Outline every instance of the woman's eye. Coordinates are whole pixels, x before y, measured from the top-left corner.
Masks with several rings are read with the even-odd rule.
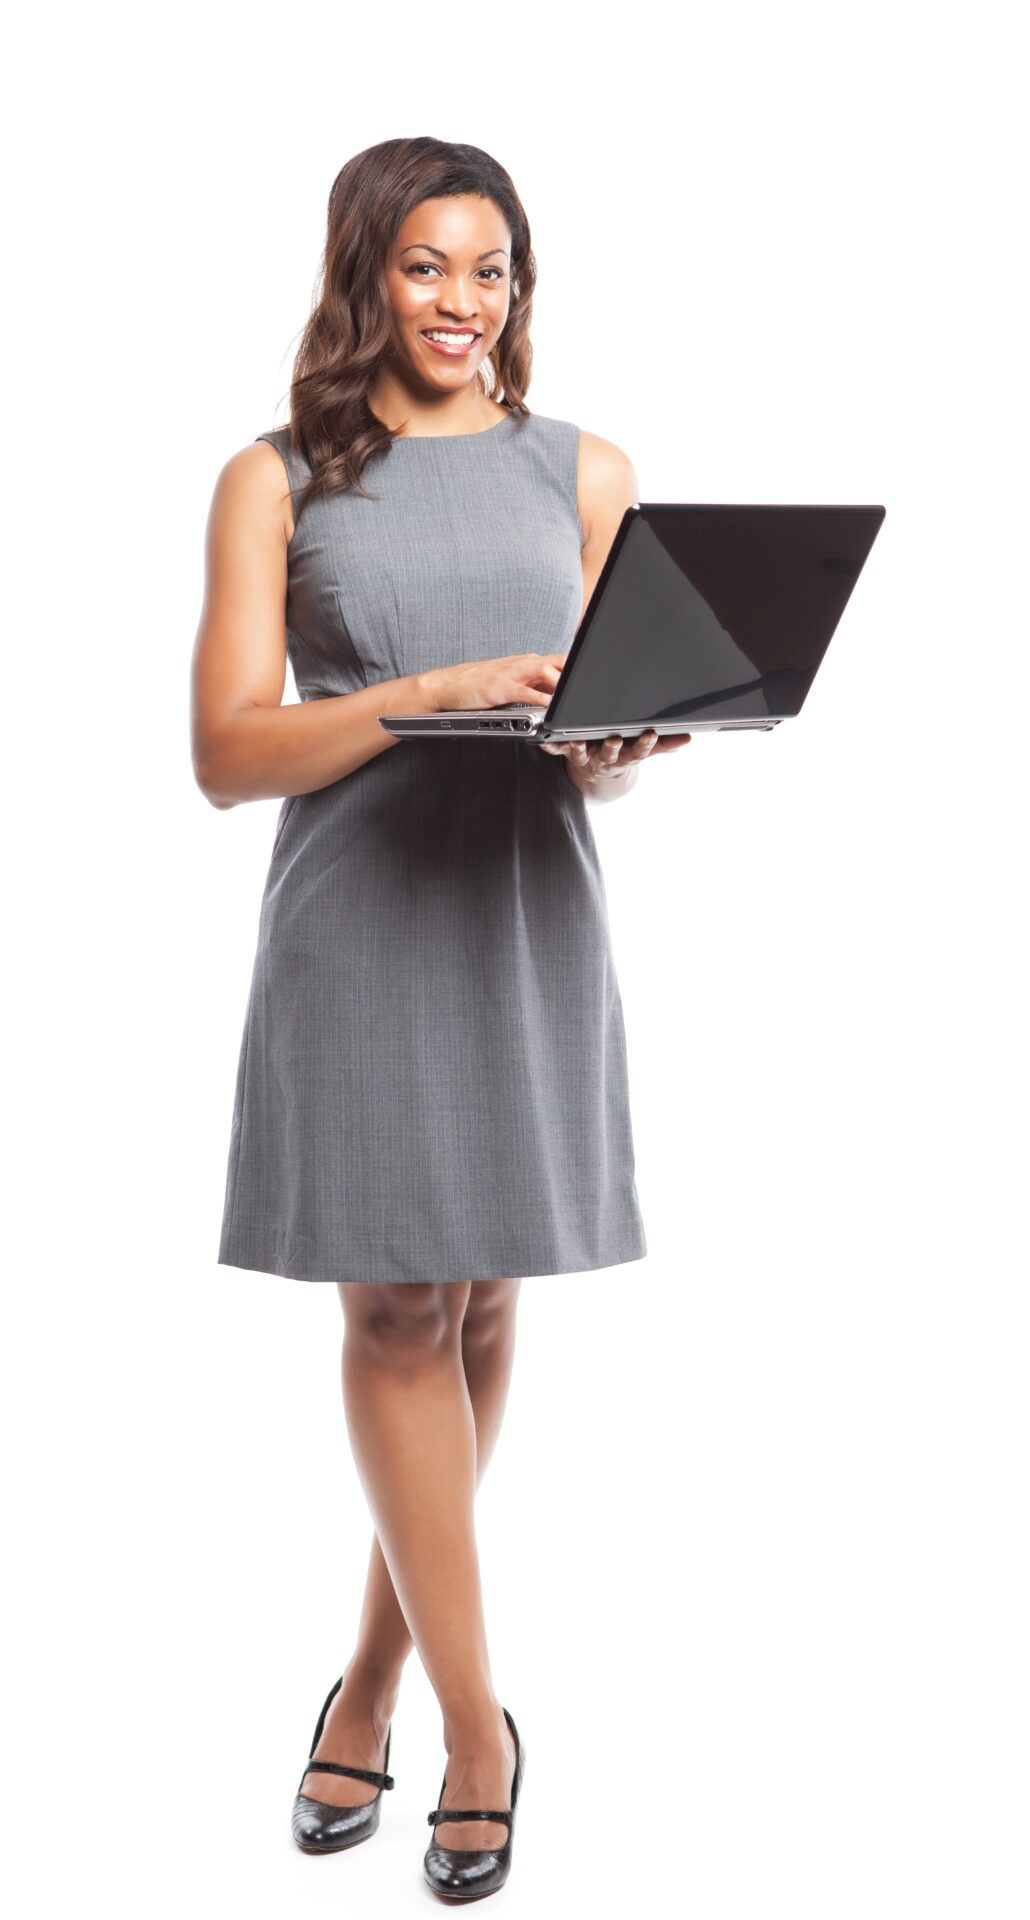
[[[420,277],[425,277],[423,270],[436,271],[435,263],[423,262],[413,264],[405,269],[408,274]],[[495,274],[498,279],[503,277],[502,271],[494,267],[490,267],[481,271]]]

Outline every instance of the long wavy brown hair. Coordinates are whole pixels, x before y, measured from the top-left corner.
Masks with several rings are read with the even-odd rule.
[[[427,198],[475,194],[493,200],[511,232],[511,297],[507,321],[498,344],[476,372],[485,392],[500,397],[509,410],[528,415],[525,399],[531,376],[532,350],[529,331],[536,271],[526,214],[508,172],[481,148],[422,136],[383,141],[350,158],[333,181],[328,203],[327,233],[314,305],[295,359],[290,390],[291,418],[288,427],[292,448],[306,459],[312,477],[294,501],[295,519],[312,498],[351,488],[372,499],[360,478],[367,460],[398,437],[371,410],[368,396],[394,328],[386,283],[386,259],[408,212]]]

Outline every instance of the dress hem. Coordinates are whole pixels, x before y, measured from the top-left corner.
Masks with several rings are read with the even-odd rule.
[[[422,1277],[404,1276],[391,1281],[385,1274],[370,1278],[361,1276],[294,1271],[295,1263],[276,1257],[270,1261],[257,1255],[248,1257],[220,1250],[215,1263],[219,1266],[289,1278],[304,1284],[333,1284],[342,1280],[349,1284],[425,1284],[428,1279],[450,1283],[498,1277],[481,1271],[457,1275],[452,1273]],[[642,1239],[625,1251],[613,1253],[607,1257],[572,1265],[560,1264],[533,1265],[532,1270],[519,1273],[519,1278],[534,1278],[594,1271],[605,1271],[612,1267],[637,1262],[649,1257],[646,1242]]]

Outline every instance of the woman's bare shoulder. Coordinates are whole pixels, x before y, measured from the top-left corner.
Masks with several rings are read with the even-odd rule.
[[[236,514],[269,513],[279,517],[288,541],[293,537],[294,525],[288,470],[282,453],[267,440],[255,440],[238,449],[225,460],[217,478],[215,496],[220,508],[231,516]]]
[[[631,465],[630,456],[620,447],[610,440],[580,427],[580,461],[597,471],[624,470]]]
[[[577,484],[580,516],[588,544],[596,530],[609,543],[625,509],[639,498],[639,482],[630,456],[614,442],[581,428],[580,435]]]

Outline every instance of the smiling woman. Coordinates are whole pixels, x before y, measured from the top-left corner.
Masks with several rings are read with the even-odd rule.
[[[428,285],[438,269],[448,267],[448,255],[438,248],[419,243],[411,243],[401,249],[398,258],[405,262],[403,271],[408,280],[420,279]],[[481,327],[435,326],[419,329],[423,338],[439,352],[467,356],[484,333]],[[484,250],[477,258],[476,263],[481,280],[494,276],[494,284],[504,284],[507,274],[498,266],[480,267],[480,263],[507,254],[504,247]],[[434,257],[431,261],[419,260],[410,262],[405,259],[409,252],[427,253]],[[505,298],[501,327],[507,317],[507,298]]]
[[[446,145],[425,139],[383,143],[347,163],[331,189],[322,291],[302,336],[293,375],[291,438],[311,472],[295,505],[301,513],[310,500],[348,487],[361,491],[364,464],[400,433],[475,433],[508,411],[523,412],[531,365],[529,326],[537,272],[525,213],[508,175],[477,148],[449,146],[450,162],[433,167],[428,154]],[[388,156],[403,147],[404,159],[394,164]]]
[[[440,1703],[447,1769],[422,1870],[431,1887],[450,1897],[480,1897],[506,1880],[524,1753],[490,1675],[474,1525],[475,1491],[499,1431],[513,1356],[516,1306],[523,1277],[585,1273],[641,1260],[647,1251],[635,1183],[624,1024],[600,864],[578,774],[528,741],[395,739],[377,715],[548,700],[636,476],[618,447],[527,407],[534,264],[526,215],[507,173],[482,150],[421,138],[385,142],[347,162],[330,193],[324,281],[294,368],[291,422],[233,456],[218,481],[209,530],[207,594],[194,659],[194,740],[198,779],[215,806],[280,795],[236,1076],[218,1260],[223,1265],[338,1286],[344,1317],[343,1381],[348,1429],[375,1526],[358,1645],[324,1705],[293,1807],[293,1838],[308,1852],[347,1848],[375,1832],[389,1763],[391,1718],[405,1661],[415,1645]],[[282,706],[287,658],[301,699]]]

